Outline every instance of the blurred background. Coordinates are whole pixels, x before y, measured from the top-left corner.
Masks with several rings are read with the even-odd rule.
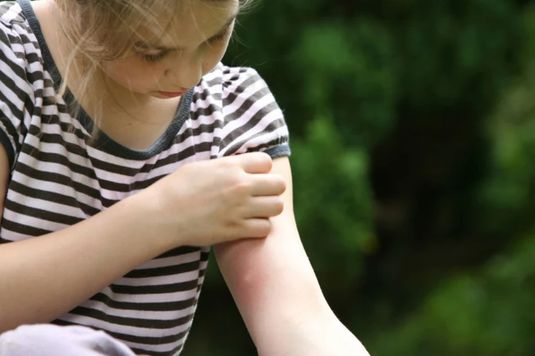
[[[535,3],[523,0],[257,0],[256,5],[242,17],[225,63],[255,67],[267,81],[285,113],[291,136],[296,211],[301,236],[329,303],[342,321],[361,339],[372,355],[535,355]],[[195,356],[255,355],[256,351],[212,258],[193,329],[184,354]]]

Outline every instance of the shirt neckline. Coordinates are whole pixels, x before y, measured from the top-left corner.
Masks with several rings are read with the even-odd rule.
[[[193,96],[193,87],[183,94],[178,106],[174,117],[170,124],[163,134],[148,148],[144,150],[135,150],[125,146],[115,141],[100,129],[94,130],[94,121],[81,107],[76,119],[83,125],[88,132],[95,132],[95,136],[90,145],[102,151],[128,159],[146,159],[159,153],[171,145],[180,129],[189,116],[191,103]],[[24,16],[28,22],[33,33],[36,37],[42,54],[45,69],[49,72],[53,80],[55,86],[58,87],[62,79],[46,42],[39,22],[31,4],[30,0],[16,0],[21,8]],[[68,90],[65,96],[65,102],[76,102],[74,97]]]

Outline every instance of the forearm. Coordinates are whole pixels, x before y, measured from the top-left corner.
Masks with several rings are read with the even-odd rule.
[[[231,289],[240,293],[234,293],[234,297],[260,355],[305,355],[309,356],[333,354],[356,355],[367,355],[366,351],[356,338],[336,317],[325,300],[299,240],[293,231],[274,231],[274,234],[263,241],[246,240],[229,243],[216,249],[218,261],[224,268],[224,276]],[[285,241],[276,241],[286,237]],[[281,242],[286,248],[280,248]]]
[[[166,245],[165,240],[151,235],[150,225],[145,223],[146,205],[140,196],[133,196],[86,220],[63,230],[46,235],[17,242],[0,245],[0,332],[25,323],[47,322],[70,310],[125,274],[138,265],[158,255],[171,247]]]
[[[296,250],[301,254],[300,241],[277,241],[284,236],[295,236],[295,234],[286,235],[281,232],[274,232],[263,241],[245,240],[225,244],[216,247],[217,260],[227,283],[232,291],[239,291],[233,295],[255,344],[260,350],[276,341],[280,342],[298,323],[306,323],[306,319],[312,315],[329,315],[330,311],[326,303],[309,264],[301,262],[309,260],[303,255],[295,255]],[[279,247],[281,243],[288,248],[283,249]]]

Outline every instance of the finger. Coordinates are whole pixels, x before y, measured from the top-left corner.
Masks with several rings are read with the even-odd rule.
[[[267,154],[262,152],[252,152],[235,156],[241,166],[245,172],[254,174],[257,173],[267,173],[271,171],[272,165],[272,161],[271,157]]]
[[[249,176],[249,179],[251,179],[251,196],[264,196],[281,195],[285,191],[286,187],[286,183],[283,177],[279,175],[275,174],[257,174]]]
[[[272,227],[271,221],[266,218],[254,218],[245,220],[243,227],[243,236],[251,238],[263,238],[268,236],[271,231]]]
[[[283,200],[277,196],[268,196],[266,197],[255,197],[251,199],[251,204],[249,205],[244,213],[244,217],[248,219],[253,218],[267,218],[276,216],[282,213],[284,206]]]

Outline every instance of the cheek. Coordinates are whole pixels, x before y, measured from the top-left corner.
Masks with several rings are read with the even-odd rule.
[[[222,59],[225,53],[228,46],[228,41],[212,48],[206,53],[203,62],[203,73],[207,73],[213,69]]]
[[[148,86],[151,86],[159,80],[161,70],[158,66],[148,65],[144,63],[137,63],[140,61],[134,60],[119,60],[103,66],[104,71],[108,77],[123,86],[133,89],[143,89]]]

